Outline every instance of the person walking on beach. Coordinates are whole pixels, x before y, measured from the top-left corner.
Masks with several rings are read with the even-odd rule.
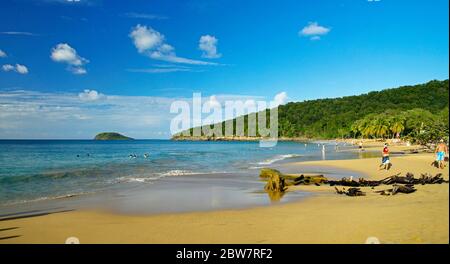
[[[390,163],[389,150],[388,145],[386,142],[382,151],[382,163],[380,165],[380,170],[389,170],[391,168],[392,164]]]
[[[364,151],[363,144],[363,143],[361,140],[358,145],[358,147],[360,151]]]
[[[436,155],[436,159],[437,165],[439,168],[444,169],[445,166],[444,161],[445,157],[448,153],[448,148],[443,139],[441,139],[435,150]]]

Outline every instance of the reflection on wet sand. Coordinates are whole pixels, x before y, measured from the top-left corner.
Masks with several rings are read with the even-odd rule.
[[[267,193],[269,198],[271,202],[280,202],[280,201],[285,194],[285,192],[275,191],[268,191],[265,193]]]

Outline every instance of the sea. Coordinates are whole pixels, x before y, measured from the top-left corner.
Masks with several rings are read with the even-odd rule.
[[[235,208],[270,204],[274,202],[263,191],[264,184],[258,177],[260,169],[265,167],[283,168],[286,173],[300,173],[296,167],[281,167],[291,162],[358,158],[358,154],[353,151],[344,151],[354,147],[329,141],[323,142],[278,142],[276,146],[269,148],[260,147],[258,142],[234,142],[150,140],[115,141],[73,140],[0,140],[0,213],[8,212],[14,209],[27,210],[38,207],[60,206],[62,208],[99,207],[126,213],[178,212],[183,211]],[[300,172],[321,173],[337,177],[346,176],[349,172],[309,167]],[[305,193],[287,194],[281,201],[289,201],[305,197]]]

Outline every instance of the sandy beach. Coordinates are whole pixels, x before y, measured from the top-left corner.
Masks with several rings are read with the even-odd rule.
[[[417,192],[410,194],[398,194],[394,196],[382,196],[373,192],[390,186],[381,186],[374,189],[362,188],[368,195],[363,197],[349,197],[336,194],[333,188],[328,186],[293,186],[289,191],[302,190],[314,192],[311,197],[299,201],[283,204],[245,209],[150,215],[120,215],[109,212],[82,210],[0,221],[0,243],[64,243],[68,237],[77,237],[81,243],[357,243],[364,243],[368,237],[377,237],[381,243],[449,243],[449,184],[416,186]],[[287,165],[297,167],[300,173],[303,166],[317,165],[356,171],[368,175],[370,179],[380,179],[399,173],[413,172],[417,178],[422,173],[444,173],[444,178],[448,180],[449,174],[448,168],[442,170],[429,166],[433,159],[433,154],[412,154],[392,157],[393,166],[390,171],[378,171],[379,158],[347,160],[301,162]]]

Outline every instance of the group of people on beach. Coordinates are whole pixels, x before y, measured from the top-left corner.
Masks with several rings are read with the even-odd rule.
[[[441,139],[439,143],[437,145],[435,150],[436,158],[432,165],[436,166],[437,168],[444,169],[445,167],[445,158],[448,154],[448,148],[443,139]],[[390,160],[390,152],[388,147],[388,143],[385,143],[382,152],[382,159],[381,163],[379,167],[380,170],[389,170],[392,166],[392,164]],[[362,145],[361,143],[360,147],[360,149]]]

